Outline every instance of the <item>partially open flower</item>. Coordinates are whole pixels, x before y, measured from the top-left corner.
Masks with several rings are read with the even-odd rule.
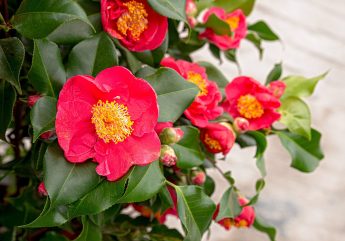
[[[224,9],[217,7],[211,7],[205,14],[203,19],[204,23],[207,22],[208,18],[213,14],[214,14],[219,18],[225,21],[229,26],[232,32],[232,36],[224,35],[217,35],[212,29],[208,28],[202,33],[200,35],[201,39],[202,38],[208,39],[208,41],[214,44],[219,48],[223,50],[226,50],[238,48],[242,39],[245,38],[247,31],[246,17],[240,9],[234,11],[230,13],[226,13]]]
[[[176,165],[177,157],[173,148],[168,145],[162,145],[161,149],[160,160],[163,164],[164,165],[169,167],[174,166]]]
[[[165,145],[173,144],[179,142],[182,138],[184,134],[184,133],[181,128],[178,128],[168,127],[163,129],[159,136],[162,144],[167,144]]]
[[[237,215],[233,221],[234,225],[235,226],[240,228],[243,227],[248,227],[252,226],[255,220],[255,211],[253,207],[251,206],[244,206],[249,202],[246,198],[240,197],[238,200],[241,206],[243,207],[241,212],[238,216]]]
[[[146,0],[101,0],[101,14],[103,27],[105,31],[115,38],[119,39],[125,47],[132,51],[142,51],[155,49],[161,45],[165,38],[168,28],[168,23],[167,18],[159,14],[152,9]]]
[[[249,124],[248,130],[257,130],[267,128],[271,126],[273,122],[278,121],[281,115],[276,111],[280,106],[280,101],[274,96],[270,90],[261,84],[257,81],[249,77],[243,76],[236,78],[230,83],[226,86],[225,93],[226,91],[227,100],[223,104],[224,109],[234,118],[240,117],[244,118],[248,120]]]
[[[234,120],[234,121],[233,125],[236,132],[241,133],[248,131],[249,127],[249,121],[247,119],[240,117],[236,117]]]
[[[284,81],[278,80],[276,81],[272,81],[274,82],[269,83],[268,88],[276,98],[280,98],[283,95],[286,88],[286,83],[282,82]]]
[[[205,69],[197,64],[182,60],[175,60],[171,57],[167,57],[162,60],[161,65],[167,67],[171,68],[178,72],[183,78],[199,87],[199,92],[193,103],[186,109],[184,113],[188,119],[192,122],[193,125],[200,127],[205,127],[208,123],[209,120],[213,120],[219,116],[223,113],[223,108],[217,105],[222,99],[222,95],[218,88],[217,84],[215,82],[208,80],[208,78]]]
[[[145,80],[135,77],[130,71],[123,67],[113,67],[101,71],[96,78],[84,75],[75,76],[68,79],[60,93],[57,106],[56,131],[59,143],[68,161],[75,163],[81,163],[91,158],[98,163],[96,170],[99,175],[106,176],[108,180],[113,181],[122,177],[134,165],[146,165],[158,159],[160,151],[160,141],[154,129],[157,123],[158,111],[157,96],[153,89]]]

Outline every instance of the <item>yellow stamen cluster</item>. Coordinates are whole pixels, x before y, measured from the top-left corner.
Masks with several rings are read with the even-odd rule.
[[[92,116],[91,121],[95,126],[96,132],[99,137],[106,143],[113,141],[116,145],[116,143],[123,142],[126,138],[132,134],[133,130],[133,126],[134,122],[132,121],[130,116],[128,112],[128,109],[125,105],[117,103],[116,101],[108,102],[109,101],[104,102],[100,100],[92,107]]]
[[[238,100],[237,105],[238,112],[244,117],[248,119],[252,119],[261,117],[264,113],[264,110],[260,102],[253,96],[249,94],[241,96]]]
[[[240,19],[239,18],[238,16],[233,16],[235,17],[231,17],[225,20],[229,25],[232,31],[234,31],[238,28]]]
[[[197,85],[198,86],[200,91],[199,90],[198,96],[204,96],[208,94],[207,85],[206,80],[198,73],[191,71],[190,70],[187,74],[187,79],[188,81],[193,83]]]
[[[140,3],[136,1],[131,1],[122,4],[128,8],[128,11],[127,11],[120,16],[117,21],[117,27],[120,32],[125,36],[127,36],[127,31],[129,31],[131,35],[131,36],[135,41],[139,40],[140,36],[148,27],[148,13],[146,12],[144,4]]]
[[[209,148],[214,150],[221,151],[222,149],[220,143],[216,140],[212,138],[207,134],[205,134],[204,141],[204,142]]]
[[[248,227],[248,222],[245,220],[241,220],[233,225],[235,225],[235,226],[239,228],[244,227]]]

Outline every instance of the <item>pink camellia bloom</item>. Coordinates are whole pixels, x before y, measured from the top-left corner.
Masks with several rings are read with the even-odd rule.
[[[280,98],[283,95],[286,88],[286,83],[282,82],[284,81],[276,80],[278,81],[274,81],[270,83],[269,82],[268,88],[276,98]]]
[[[57,105],[56,130],[58,141],[68,161],[75,163],[85,162],[89,158],[98,163],[96,170],[99,175],[106,176],[108,180],[113,181],[118,179],[125,175],[132,165],[146,165],[158,159],[160,152],[160,141],[154,129],[157,123],[158,113],[157,95],[153,89],[145,80],[135,77],[130,71],[123,67],[118,66],[103,70],[95,78],[85,75],[79,75],[69,78],[60,93]]]
[[[48,196],[48,193],[45,187],[44,182],[41,182],[38,187],[38,193],[42,196]]]
[[[161,45],[165,38],[168,28],[168,23],[167,18],[159,14],[152,9],[146,0],[101,0],[101,17],[104,30],[109,33],[113,37],[119,39],[125,47],[132,51],[142,51],[155,49]]]
[[[230,151],[234,144],[236,138],[235,134],[230,125],[226,123],[222,124],[218,123],[209,123],[206,127],[201,129],[200,136],[200,138],[202,142],[208,151],[212,153],[222,153],[225,155]]]
[[[249,77],[242,76],[236,78],[230,83],[226,86],[225,93],[226,91],[227,100],[223,104],[225,111],[229,112],[233,118],[241,117],[246,119],[249,121],[249,125],[248,130],[257,130],[267,128],[271,126],[273,122],[279,120],[281,115],[276,111],[281,105],[280,101],[274,96],[270,90],[261,84],[257,81]]]
[[[219,116],[223,113],[223,108],[217,105],[222,99],[222,95],[220,92],[216,83],[208,79],[205,69],[197,64],[182,60],[175,60],[171,57],[167,57],[162,60],[161,65],[167,67],[171,68],[178,72],[186,80],[195,84],[199,87],[199,92],[197,96],[191,105],[186,109],[184,113],[187,118],[191,121],[193,125],[200,127],[205,127],[208,123],[209,120],[213,120]]]
[[[32,95],[28,96],[27,104],[31,109],[38,100],[39,99],[43,96],[40,95]]]
[[[223,50],[235,49],[238,48],[242,39],[245,38],[247,31],[246,17],[240,9],[234,11],[230,13],[226,13],[224,9],[217,7],[211,7],[205,14],[203,18],[204,24],[213,13],[219,18],[223,20],[228,23],[232,32],[232,36],[224,35],[217,35],[212,29],[208,28],[202,33],[201,32],[200,37],[206,39],[215,45],[219,48]]]
[[[240,205],[243,207],[241,212],[238,216],[237,215],[233,221],[234,225],[235,226],[240,228],[243,227],[248,227],[252,226],[255,220],[255,211],[253,207],[251,206],[244,206],[249,202],[246,198],[240,197],[238,200]]]
[[[195,17],[197,13],[198,12],[197,7],[194,0],[187,0],[186,3],[186,11],[187,19],[192,28],[193,27],[196,25],[197,21]]]

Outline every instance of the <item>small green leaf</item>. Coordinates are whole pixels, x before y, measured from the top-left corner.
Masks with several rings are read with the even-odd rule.
[[[276,235],[276,230],[275,228],[264,223],[262,219],[257,216],[256,215],[255,221],[253,225],[254,228],[259,231],[267,234],[270,239],[270,241],[275,241]]]
[[[115,46],[113,42],[106,33],[100,33],[89,39],[87,39],[77,44],[72,50],[68,58],[67,67],[68,76],[71,77],[79,74],[95,76],[101,71],[106,68],[118,65],[118,59]]]
[[[59,92],[66,80],[66,74],[62,60],[59,48],[56,44],[47,40],[34,40],[34,49],[31,69],[28,74],[29,81],[39,93],[54,97],[58,96]]]
[[[17,38],[8,38],[4,39],[0,39],[0,80],[2,79],[12,84],[17,90],[19,94],[22,94],[19,79],[20,71],[24,61],[25,51],[24,47],[21,41]]]
[[[55,125],[56,109],[57,100],[55,98],[47,96],[43,96],[45,97],[42,97],[36,102],[31,111],[30,114],[31,123],[33,127],[33,142],[35,142],[40,135],[45,132],[55,129]]]
[[[213,30],[215,34],[220,35],[226,35],[231,36],[232,32],[229,24],[224,21],[225,20],[220,19],[217,15],[213,14],[212,13],[204,24],[204,26],[208,28]]]
[[[83,229],[79,236],[75,239],[73,240],[76,241],[102,241],[102,233],[99,227],[92,222],[88,217],[84,216],[82,218]]]
[[[256,193],[250,200],[246,205],[247,206],[251,206],[257,203],[258,200],[261,192],[264,189],[265,185],[265,180],[263,179],[258,179],[255,186],[256,192]]]
[[[175,71],[169,68],[160,68],[152,75],[145,77],[145,78],[152,86],[155,90],[158,96],[158,103],[160,108],[159,119],[158,121],[161,122],[171,121],[173,122],[177,120],[194,100],[200,89],[194,84],[188,82]]]
[[[215,183],[213,179],[209,176],[206,176],[206,179],[203,185],[204,191],[206,195],[210,196],[214,193],[215,189]]]
[[[249,15],[251,12],[254,6],[255,2],[255,0],[231,0],[233,1],[227,0],[215,0],[213,4],[224,9],[228,12],[232,12],[237,9],[242,9],[245,14],[245,15]]]
[[[6,136],[5,138],[6,131],[12,120],[13,116],[13,110],[16,100],[16,92],[13,86],[12,86],[7,82],[3,80],[0,80],[0,139],[6,141]]]
[[[295,97],[284,98],[281,102],[281,106],[278,111],[281,113],[281,117],[280,122],[284,124],[288,128],[290,132],[303,136],[309,140],[310,140],[311,136],[311,114],[308,105],[303,101],[299,98]]]
[[[268,75],[266,81],[266,85],[269,84],[269,83],[280,79],[282,74],[282,63],[278,63],[276,64],[275,64],[273,68]]]
[[[262,46],[262,41],[260,37],[255,33],[251,32],[249,32],[246,37],[246,39],[254,45],[259,52],[259,56],[261,60],[262,59],[264,50]]]
[[[264,157],[264,153],[267,147],[267,142],[266,137],[263,133],[256,131],[251,131],[246,133],[246,134],[250,136],[255,140],[257,148],[256,151],[255,158],[257,159],[256,162],[257,167],[259,170],[263,178],[267,174],[266,170]]]
[[[187,23],[185,8],[186,4],[186,0],[148,0],[148,2],[154,10],[161,14],[162,15],[167,17],[170,18],[182,21]]]
[[[184,169],[191,168],[193,167],[202,165],[204,161],[205,156],[201,150],[200,143],[200,134],[198,129],[194,127],[190,126],[182,126],[181,129],[183,130],[184,134],[183,138],[177,143],[172,145],[177,157],[177,166]]]
[[[267,41],[274,41],[279,40],[279,38],[277,34],[273,32],[269,26],[263,21],[258,21],[252,25],[248,26],[248,30],[250,30],[257,33],[260,38]]]
[[[320,144],[321,135],[317,130],[312,129],[311,134],[311,138],[309,141],[302,136],[285,131],[280,131],[276,132],[283,146],[287,149],[291,156],[292,160],[291,166],[303,172],[311,172],[315,170],[319,164],[319,163],[324,157],[323,153],[321,149]]]
[[[223,195],[221,199],[219,208],[219,212],[216,218],[216,221],[219,221],[225,218],[234,218],[240,214],[242,210],[242,209],[238,201],[238,195],[234,189],[233,187],[230,187]]]
[[[179,217],[186,231],[185,241],[200,241],[204,232],[206,231],[210,224],[215,210],[216,206],[212,200],[203,192],[201,187],[195,186],[174,186],[177,196],[177,204]]]
[[[311,78],[306,78],[302,76],[290,76],[283,79],[287,86],[283,95],[282,98],[286,98],[291,96],[298,97],[307,97],[311,95],[312,95],[317,84],[320,80],[325,78],[328,73],[327,71],[326,73],[322,74],[322,75]]]

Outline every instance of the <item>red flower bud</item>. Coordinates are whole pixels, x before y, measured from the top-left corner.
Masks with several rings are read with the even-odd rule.
[[[193,172],[192,177],[192,183],[196,185],[201,185],[199,186],[203,185],[206,179],[206,176],[204,172],[200,171],[195,171],[197,172]]]
[[[274,82],[269,83],[268,88],[276,98],[280,98],[283,94],[286,88],[286,84],[282,81],[278,80],[276,81],[272,81]]]
[[[176,165],[177,158],[175,152],[173,148],[167,145],[162,145],[161,149],[160,160],[163,164],[164,165],[169,167],[172,166]]]
[[[51,138],[56,134],[55,131],[48,131],[43,133],[40,135],[40,139],[41,138],[45,140],[47,140]]]
[[[187,16],[191,16],[194,17],[197,13],[198,9],[197,11],[197,7],[194,1],[195,0],[187,0],[186,3],[186,14]]]
[[[184,134],[184,133],[180,128],[166,127],[168,128],[164,128],[162,132],[161,132],[159,136],[162,144],[171,144],[179,142],[182,138]]]
[[[251,206],[244,206],[249,202],[246,198],[240,197],[238,200],[240,204],[243,208],[241,213],[234,219],[234,224],[235,226],[240,228],[243,227],[251,227],[255,220],[255,211],[253,207]]]
[[[43,96],[37,95],[30,95],[32,96],[28,96],[28,98],[27,103],[30,108],[32,108],[34,104],[39,100],[37,99],[39,99]]]
[[[240,133],[248,131],[249,125],[249,121],[247,119],[240,117],[238,117],[234,119],[234,123],[233,124],[235,131]]]
[[[173,123],[171,122],[158,122],[155,127],[156,128],[154,128],[157,134],[159,135],[165,128],[169,127],[173,127]]]
[[[45,187],[44,182],[41,182],[38,187],[38,193],[42,196],[48,196],[48,193]]]

